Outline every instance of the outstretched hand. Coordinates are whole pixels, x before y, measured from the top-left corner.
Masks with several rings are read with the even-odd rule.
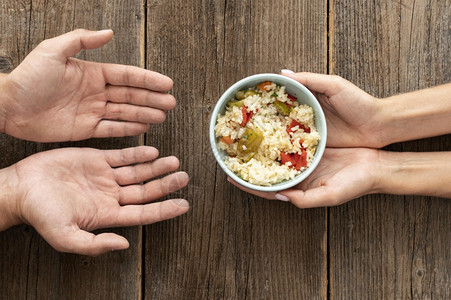
[[[179,166],[178,158],[173,157],[157,158],[159,152],[154,148],[145,146],[120,150],[106,150],[65,148],[38,153],[19,162],[11,168],[13,174],[9,176],[11,183],[15,181],[16,209],[16,223],[24,222],[33,226],[55,250],[88,255],[97,255],[108,251],[126,249],[130,245],[124,237],[111,233],[103,233],[96,235],[89,232],[99,228],[144,225],[175,217],[188,211],[189,206],[186,200],[176,199],[153,203],[148,203],[182,188],[187,185],[189,178],[185,172],[179,172],[142,184],[141,183],[150,179],[176,170]]]
[[[370,95],[362,90],[352,83],[336,75],[327,75],[304,72],[291,74],[289,73],[281,73],[284,75],[292,78],[298,81],[308,88],[315,96],[319,101],[326,117],[328,134],[327,141],[327,147],[367,147],[378,148],[382,147],[381,142],[381,134],[382,130],[386,124],[381,124],[380,118],[381,110],[380,100]]]
[[[0,90],[2,94],[0,101],[0,131],[18,138],[40,142],[74,141],[96,137],[114,137],[135,135],[148,131],[150,123],[159,123],[165,121],[165,111],[173,109],[176,103],[173,96],[165,93],[172,88],[173,82],[169,77],[133,66],[98,63],[79,60],[72,57],[84,49],[100,48],[112,39],[114,33],[110,30],[100,31],[89,31],[79,29],[44,41],[35,48],[13,72],[0,81]]]
[[[277,194],[274,192],[261,192],[246,188],[228,178],[230,182],[242,190],[267,199],[277,199],[290,202],[300,208],[308,208],[324,206],[333,206],[338,205],[359,197],[363,195],[377,192],[378,187],[379,153],[380,150],[361,148],[326,148],[321,161],[314,171],[303,181],[296,186],[290,189],[282,191]]]
[[[392,143],[445,134],[449,134],[449,93],[451,85],[447,84],[427,89],[399,95],[383,99],[378,99],[368,94],[350,82],[336,75],[324,75],[305,72],[297,73],[284,69],[282,74],[298,81],[308,88],[318,99],[325,114],[328,129],[327,147],[321,160],[315,170],[303,181],[293,188],[278,192],[261,192],[246,188],[228,178],[229,182],[246,192],[268,199],[288,201],[301,208],[338,205],[367,194],[378,193],[422,195],[444,197],[450,197],[449,184],[449,152],[421,153],[394,153],[377,149]],[[417,130],[412,130],[419,122],[431,126],[423,126]],[[420,106],[427,98],[430,105]]]

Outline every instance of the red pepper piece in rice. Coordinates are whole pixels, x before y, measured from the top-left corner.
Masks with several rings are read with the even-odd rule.
[[[239,126],[243,127],[246,126],[246,125],[250,120],[252,117],[254,113],[253,111],[250,111],[248,114],[246,106],[243,105],[242,110],[242,115],[243,119]]]
[[[309,133],[311,132],[310,128],[299,122],[294,119],[293,118],[291,122],[287,127],[287,133],[290,134],[291,132],[295,132],[291,129],[297,126],[301,129],[305,130],[304,131],[304,132]]]

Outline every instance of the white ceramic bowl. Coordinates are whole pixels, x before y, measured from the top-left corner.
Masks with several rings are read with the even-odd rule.
[[[304,86],[300,83],[288,77],[277,74],[265,73],[263,74],[258,74],[247,77],[237,82],[224,92],[220,98],[213,111],[210,122],[209,133],[210,144],[215,157],[218,163],[228,176],[241,185],[248,188],[255,190],[268,192],[285,190],[298,184],[311,174],[320,161],[325,149],[327,135],[326,120],[322,109],[319,103],[312,93]],[[214,130],[218,115],[224,115],[227,103],[234,98],[235,93],[240,90],[244,90],[256,86],[263,81],[270,81],[286,87],[286,92],[295,97],[300,104],[306,104],[313,108],[315,119],[315,125],[321,137],[315,153],[314,158],[309,167],[303,172],[291,180],[284,181],[280,183],[269,186],[261,186],[250,183],[238,177],[235,173],[228,169],[224,162],[225,157],[229,155],[217,146],[218,140],[215,136]]]

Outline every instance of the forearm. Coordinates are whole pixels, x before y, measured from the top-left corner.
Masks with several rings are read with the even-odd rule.
[[[384,126],[383,131],[383,144],[386,145],[398,142],[423,138],[447,134],[451,133],[451,83],[431,88],[389,97],[381,100],[384,120],[381,126]]]
[[[5,230],[11,227],[20,223],[20,220],[17,214],[16,198],[17,188],[17,178],[14,171],[14,166],[12,166],[4,169],[0,169],[0,231]]]
[[[380,151],[379,172],[379,177],[377,181],[377,192],[391,194],[421,195],[451,198],[451,152],[430,152],[424,153],[402,152],[394,152]]]

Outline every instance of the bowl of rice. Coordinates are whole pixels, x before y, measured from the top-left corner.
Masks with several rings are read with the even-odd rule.
[[[319,102],[307,88],[295,80],[285,76],[267,73],[249,76],[233,84],[220,98],[213,111],[210,122],[209,135],[210,143],[217,162],[227,175],[242,186],[259,191],[278,191],[287,189],[300,183],[313,171],[318,164],[325,149],[327,133],[325,117]]]

